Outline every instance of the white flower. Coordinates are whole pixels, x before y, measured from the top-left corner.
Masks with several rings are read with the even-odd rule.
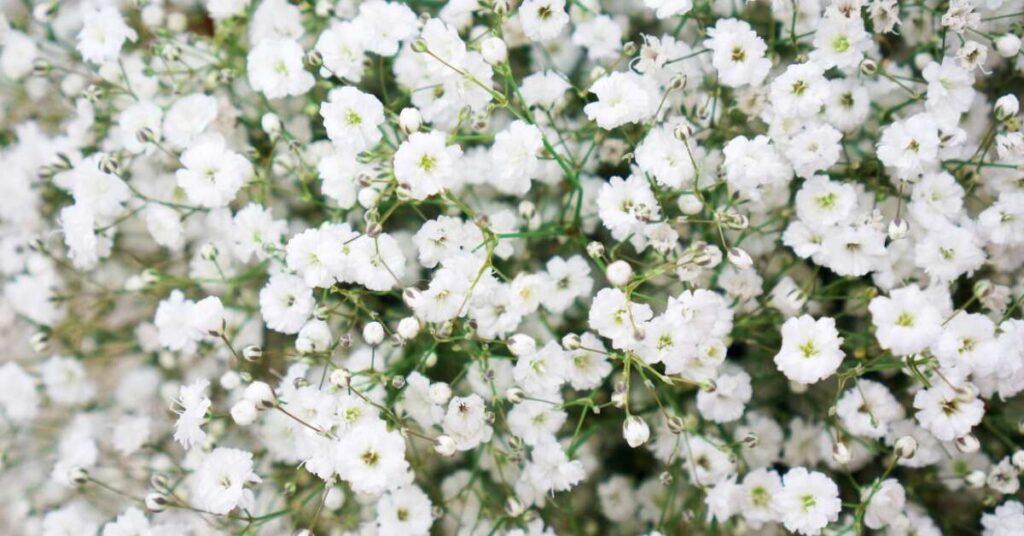
[[[715,380],[715,387],[713,391],[705,390],[699,391],[697,395],[697,407],[703,417],[712,421],[722,423],[731,422],[739,419],[742,415],[746,404],[752,396],[751,377],[745,372],[741,370],[734,373],[720,375]]]
[[[692,0],[644,0],[644,5],[648,8],[654,10],[658,19],[665,19],[677,15],[683,15],[689,12],[693,6]]]
[[[873,298],[869,305],[879,344],[883,349],[887,349],[900,356],[904,356],[919,353],[933,343],[941,331],[940,324],[941,320],[939,311],[917,285],[892,290],[889,297],[879,296]]]
[[[628,445],[632,448],[636,448],[646,443],[650,436],[650,430],[648,424],[641,417],[635,416],[628,416],[623,423],[623,435]]]
[[[417,16],[408,6],[400,2],[388,2],[381,0],[370,0],[360,4],[358,17],[354,20],[354,24],[365,31],[368,38],[365,44],[366,50],[387,57],[397,54],[399,42],[407,40],[414,36],[417,30],[418,22]]]
[[[95,387],[89,380],[87,372],[81,361],[72,357],[62,356],[53,356],[41,365],[40,375],[48,397],[56,403],[62,405],[76,405],[84,403],[92,399],[95,394]]]
[[[981,522],[984,528],[983,532],[983,536],[1011,536],[1019,533],[1024,530],[1024,506],[1021,502],[1014,500],[1008,500],[998,507],[991,513],[986,513],[982,515]]]
[[[657,112],[660,96],[654,83],[649,78],[630,72],[614,72],[599,79],[591,85],[590,92],[596,95],[598,100],[583,106],[587,117],[596,122],[601,129],[610,130],[629,123],[638,123],[649,119]]]
[[[205,440],[206,435],[201,426],[205,423],[206,414],[211,406],[211,400],[203,394],[210,383],[205,379],[198,379],[189,385],[180,387],[179,396],[176,400],[174,411],[179,414],[175,426],[174,439],[180,443],[186,450]]]
[[[747,22],[729,18],[719,20],[714,27],[708,29],[708,38],[703,45],[713,51],[712,62],[718,73],[721,83],[731,87],[740,87],[748,85],[760,85],[767,75],[771,67],[771,61],[765,57],[767,45],[751,28]]]
[[[304,67],[304,50],[297,41],[290,39],[265,39],[258,42],[249,53],[247,60],[247,69],[249,85],[255,90],[261,92],[269,99],[277,99],[285,97],[302,95],[309,91],[315,83],[315,79]]]
[[[985,413],[983,402],[977,398],[969,384],[955,388],[943,382],[937,382],[930,388],[918,390],[914,398],[915,416],[922,427],[928,430],[938,439],[944,441],[951,441],[970,432],[971,428],[980,422]]]
[[[117,59],[125,40],[134,42],[138,36],[135,31],[128,27],[117,8],[111,5],[86,10],[83,20],[83,27],[77,36],[77,49],[85,60],[95,64],[100,64]]]
[[[761,199],[762,191],[768,188],[786,185],[792,177],[792,169],[778,152],[767,136],[759,135],[752,139],[742,136],[733,137],[722,150],[725,157],[724,167],[727,182],[731,188],[750,200],[756,201]]]
[[[312,290],[302,279],[296,276],[287,274],[278,274],[271,277],[267,284],[260,292],[260,311],[268,328],[282,333],[293,334],[298,332],[312,314],[315,303]]]
[[[842,362],[845,355],[840,347],[844,339],[838,336],[834,319],[826,317],[816,320],[808,315],[788,319],[782,326],[782,347],[774,359],[775,364],[784,375],[791,380],[803,384],[815,383],[834,374]]]
[[[455,397],[450,400],[447,412],[442,422],[443,432],[454,440],[456,449],[462,451],[473,449],[482,443],[489,441],[493,433],[493,428],[486,423],[486,410],[483,399],[474,393],[466,397]]]
[[[932,169],[937,161],[939,145],[939,135],[938,128],[933,118],[926,114],[917,114],[907,119],[894,122],[883,129],[877,148],[878,157],[885,165],[893,168],[900,179],[912,181],[919,175]]]
[[[960,369],[965,374],[974,374],[978,376],[985,376],[995,372],[1000,360],[1000,351],[995,332],[995,324],[986,316],[981,314],[967,313],[960,311],[943,323],[941,333],[931,346],[933,352],[943,367]]]
[[[325,30],[321,34],[315,44],[315,50],[320,53],[323,61],[323,71],[342,79],[352,82],[358,82],[362,77],[364,71],[365,51],[366,45],[371,39],[366,26],[350,21],[345,22],[334,22]]]
[[[185,167],[177,171],[175,176],[178,184],[185,192],[191,202],[204,207],[215,208],[225,206],[233,200],[239,190],[253,175],[252,165],[244,156],[227,149],[225,139],[219,134],[210,134],[199,138],[190,143],[187,150],[181,155],[181,162]]]
[[[871,496],[865,511],[864,522],[867,527],[877,530],[893,523],[903,511],[906,504],[906,497],[904,488],[896,479],[890,478],[881,482],[876,489],[865,488],[862,492],[862,497]]]
[[[614,20],[607,15],[599,15],[577,26],[572,38],[573,43],[586,48],[589,58],[596,61],[615,58],[621,50],[622,30]]]
[[[785,117],[809,117],[817,114],[826,100],[830,90],[830,85],[824,77],[824,67],[814,62],[790,65],[783,74],[777,77],[771,84],[769,92],[769,99],[775,112]]]
[[[333,89],[328,95],[328,100],[321,105],[320,114],[323,118],[328,137],[339,148],[359,153],[371,148],[379,142],[382,136],[379,126],[384,122],[383,106],[377,98],[350,86]]]
[[[524,78],[520,85],[520,92],[525,103],[531,106],[539,106],[545,108],[552,107],[559,103],[565,93],[572,86],[561,76],[557,72],[545,71],[534,73]]]
[[[358,493],[374,494],[399,488],[404,481],[404,476],[408,469],[408,463],[405,459],[405,441],[397,431],[388,431],[383,421],[375,419],[358,424],[336,443],[335,455],[338,461],[339,475]]]
[[[39,397],[36,391],[36,380],[26,372],[16,362],[8,362],[0,366],[0,405],[3,409],[5,416],[15,422],[24,422],[34,419],[38,413]]]
[[[856,67],[864,57],[864,53],[870,43],[870,35],[865,31],[863,19],[859,16],[846,16],[836,10],[829,9],[814,34],[814,43],[815,49],[810,55],[811,59],[820,64],[825,68],[837,67],[841,69]]]
[[[216,514],[226,514],[236,508],[251,509],[254,505],[253,492],[245,487],[249,484],[262,482],[254,471],[252,453],[237,449],[220,447],[215,449],[204,457],[194,476],[192,504],[199,509]]]
[[[171,147],[181,149],[187,147],[196,137],[207,129],[218,116],[218,106],[215,98],[201,93],[194,93],[183,97],[174,102],[163,117],[163,136]]]
[[[905,413],[902,405],[883,384],[869,380],[857,380],[855,385],[846,391],[836,405],[837,413],[847,432],[860,436],[875,438],[880,438],[886,435],[890,424],[894,421],[904,418]]]
[[[542,133],[536,126],[530,125],[522,121],[516,120],[511,123],[507,129],[497,134],[489,154],[495,167],[495,174],[488,180],[496,189],[503,193],[521,196],[527,193],[531,186],[531,179],[535,178],[540,170],[540,163],[538,156],[543,147]]]
[[[643,338],[643,331],[646,324],[654,315],[649,305],[631,302],[621,290],[606,288],[598,292],[590,309],[587,324],[599,334],[612,340],[612,346],[621,349],[629,347]]]
[[[222,20],[242,14],[247,6],[250,4],[250,0],[205,0],[206,7],[211,17],[215,20]]]
[[[558,36],[570,19],[565,10],[565,0],[525,0],[519,8],[519,16],[523,31],[530,40],[537,41],[548,41]]]
[[[767,469],[762,467],[751,471],[746,474],[738,491],[739,500],[735,510],[755,529],[760,527],[765,523],[769,523],[778,520],[778,515],[773,508],[776,498],[783,490],[783,484],[782,479],[776,471]]]
[[[381,534],[399,534],[411,536],[420,536],[428,534],[434,519],[430,499],[421,489],[415,486],[405,486],[399,489],[383,495],[377,503],[376,521]]]
[[[788,471],[783,478],[783,489],[775,496],[775,509],[779,518],[787,530],[806,535],[818,534],[828,523],[836,521],[842,506],[837,485],[828,477],[821,472],[810,472],[801,466]]]
[[[442,132],[419,133],[414,133],[399,147],[394,156],[394,168],[396,179],[409,187],[413,198],[421,200],[439,193],[453,185],[456,175],[456,166],[462,154],[461,148],[457,145],[447,145],[445,136]]]

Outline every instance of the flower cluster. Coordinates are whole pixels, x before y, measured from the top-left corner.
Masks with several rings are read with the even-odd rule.
[[[1024,86],[1024,13],[1016,0],[161,0],[36,1],[0,3],[0,415],[0,532],[15,535],[424,535],[689,534],[1024,535],[1024,120],[1017,95]]]

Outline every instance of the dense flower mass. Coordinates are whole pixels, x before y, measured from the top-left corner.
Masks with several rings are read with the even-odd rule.
[[[1024,10],[1017,0],[10,0],[0,3],[0,493],[0,533],[7,535],[492,536],[738,534],[1024,535],[1024,123],[1019,100],[1024,83]]]

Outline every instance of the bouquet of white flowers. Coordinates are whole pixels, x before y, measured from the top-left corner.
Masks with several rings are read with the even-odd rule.
[[[191,0],[0,1],[0,491],[0,533],[15,535],[426,535],[494,536],[736,534],[1024,535],[1020,480],[1024,464],[1024,129],[1017,96],[1024,88],[1024,10],[1017,0]]]

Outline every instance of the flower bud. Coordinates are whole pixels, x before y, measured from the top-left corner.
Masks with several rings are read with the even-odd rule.
[[[240,426],[249,426],[256,420],[258,412],[256,405],[251,400],[243,399],[233,405],[230,411],[231,416],[234,422]]]
[[[972,288],[972,291],[975,298],[981,300],[987,298],[994,291],[994,286],[991,280],[985,279],[976,281]]]
[[[622,287],[628,284],[632,276],[632,269],[628,262],[622,260],[618,260],[607,265],[606,277],[613,286]]]
[[[890,222],[888,226],[888,235],[890,239],[894,241],[906,238],[909,232],[909,224],[905,219],[897,217]]]
[[[751,268],[753,262],[749,254],[743,249],[736,247],[730,247],[727,252],[727,258],[731,264],[733,264],[737,269],[743,270]]]
[[[1021,38],[1016,35],[1011,33],[1007,33],[995,39],[994,43],[997,51],[1000,56],[1007,59],[1015,57],[1020,51],[1022,43]]]
[[[117,175],[120,169],[118,162],[114,157],[105,154],[98,160],[98,167],[103,173]]]
[[[495,14],[500,16],[508,13],[511,9],[510,0],[495,0],[492,4],[492,10]]]
[[[434,450],[443,456],[448,457],[452,456],[456,451],[456,445],[454,440],[449,435],[441,435],[436,438]]]
[[[414,52],[419,53],[425,53],[428,49],[428,45],[424,39],[415,39],[411,44],[411,48]]]
[[[422,116],[418,109],[412,107],[408,107],[401,110],[399,117],[399,128],[407,135],[417,131],[422,127]]]
[[[587,254],[593,259],[602,258],[605,252],[605,248],[603,244],[597,241],[593,241],[588,243],[586,247]]]
[[[418,300],[420,295],[420,291],[413,287],[409,287],[403,290],[402,295],[403,301],[405,305],[411,308]]]
[[[305,63],[308,67],[316,69],[323,65],[323,56],[318,50],[312,50],[307,52],[304,59]]]
[[[878,70],[878,65],[874,60],[866,59],[860,63],[860,72],[866,76],[872,76],[876,74]]]
[[[332,372],[329,379],[331,384],[340,388],[346,388],[349,386],[351,379],[351,372],[344,368],[339,368]]]
[[[428,389],[428,395],[432,403],[439,405],[443,405],[447,404],[452,395],[452,390],[448,384],[444,382],[437,382],[430,385]]]
[[[261,117],[261,128],[269,137],[274,137],[280,134],[282,130],[282,122],[280,118],[276,113],[268,112]]]
[[[397,333],[402,339],[409,340],[415,338],[419,332],[421,327],[418,319],[413,316],[409,316],[399,321],[397,328]]]
[[[972,434],[966,434],[956,438],[954,442],[955,442],[957,449],[966,454],[974,453],[980,449],[980,443],[976,436]]]
[[[674,434],[680,434],[687,430],[686,429],[685,423],[682,418],[677,415],[669,415],[666,420],[666,424],[669,431]]]
[[[852,454],[848,446],[843,441],[838,441],[833,445],[832,454],[833,459],[837,464],[846,465],[852,460]]]
[[[68,475],[69,479],[74,485],[78,486],[82,486],[86,484],[89,480],[89,476],[88,472],[84,468],[76,466],[70,469]]]
[[[505,393],[505,398],[510,402],[514,404],[520,403],[525,395],[522,389],[513,386],[507,389]]]
[[[260,381],[256,381],[247,386],[243,394],[243,398],[250,401],[258,408],[269,409],[275,405],[276,399],[273,390],[267,383]]]
[[[536,341],[531,337],[521,333],[516,333],[508,339],[507,344],[509,351],[515,356],[519,357],[531,354],[536,351]]]
[[[525,512],[525,508],[522,503],[513,496],[511,496],[507,499],[505,507],[505,511],[508,516],[513,518],[517,517],[521,515]]]
[[[223,389],[230,391],[235,389],[241,385],[242,381],[241,377],[237,371],[229,370],[220,376],[219,383]]]
[[[624,420],[623,425],[623,435],[628,445],[632,448],[636,448],[646,443],[650,436],[650,430],[648,424],[640,417],[631,415]]]
[[[385,333],[383,327],[379,322],[374,321],[365,325],[362,332],[362,336],[365,342],[374,347],[384,340]]]
[[[703,208],[703,204],[698,196],[686,193],[679,196],[677,200],[677,204],[680,210],[683,214],[692,216],[700,213]]]
[[[997,99],[997,100],[994,106],[994,113],[996,118],[1000,121],[1004,121],[1016,115],[1020,109],[1020,105],[1018,100],[1013,94],[1007,94]]]
[[[36,353],[41,353],[47,349],[50,340],[50,337],[48,333],[44,331],[38,331],[32,335],[30,342],[31,347]]]
[[[571,352],[579,349],[582,345],[581,341],[580,336],[574,333],[568,333],[561,339],[561,343],[564,349]]]
[[[250,362],[255,362],[260,360],[262,356],[262,348],[257,345],[248,345],[243,348],[242,355],[244,359]]]
[[[207,242],[201,247],[200,251],[200,255],[204,260],[212,262],[218,257],[219,251],[215,244],[211,242]]]
[[[149,494],[145,498],[145,506],[148,511],[155,513],[161,512],[165,510],[169,504],[169,500],[162,494],[154,492]]]
[[[918,448],[918,442],[913,436],[905,435],[896,440],[894,447],[895,452],[901,459],[909,459],[914,457]]]
[[[500,37],[489,37],[482,42],[481,49],[481,54],[486,62],[491,65],[495,65],[503,63],[507,60],[507,45]]]
[[[978,470],[974,470],[966,475],[964,479],[968,486],[973,489],[978,489],[984,486],[986,482],[986,475],[984,471]]]

